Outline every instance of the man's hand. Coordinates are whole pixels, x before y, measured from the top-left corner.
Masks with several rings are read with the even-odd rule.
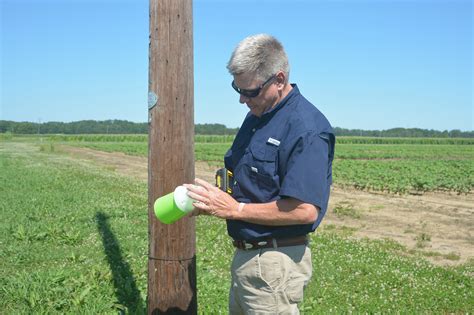
[[[188,184],[183,184],[188,190],[188,196],[197,201],[193,204],[196,209],[193,211],[193,215],[207,214],[226,219],[232,218],[233,212],[237,211],[239,203],[228,194],[204,180],[196,178],[195,183],[200,186]]]

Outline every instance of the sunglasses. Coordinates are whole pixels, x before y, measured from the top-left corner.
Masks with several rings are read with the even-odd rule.
[[[269,82],[275,78],[275,75],[272,75],[271,77],[258,87],[254,89],[242,89],[236,86],[234,81],[232,81],[231,85],[236,92],[248,98],[252,98],[255,97],[259,95],[263,87],[269,83]]]

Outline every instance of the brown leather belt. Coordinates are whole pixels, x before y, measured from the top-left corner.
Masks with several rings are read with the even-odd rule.
[[[290,238],[273,238],[258,240],[233,240],[233,246],[240,249],[245,250],[252,250],[266,248],[274,248],[290,246],[304,245],[308,245],[308,235],[299,236]]]

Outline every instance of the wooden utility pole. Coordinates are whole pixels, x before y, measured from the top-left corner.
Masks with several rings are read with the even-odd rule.
[[[148,160],[149,178],[149,249],[148,272],[148,314],[197,314],[195,240],[195,218],[185,217],[170,225],[161,224],[156,218],[153,209],[154,200],[173,191],[178,185],[194,182],[194,162],[193,41],[192,0],[150,0],[149,82],[148,104],[149,108],[149,155]]]

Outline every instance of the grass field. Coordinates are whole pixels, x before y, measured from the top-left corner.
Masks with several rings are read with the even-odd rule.
[[[31,314],[72,313],[91,314],[142,313],[146,303],[147,225],[147,188],[145,183],[118,175],[112,170],[72,158],[55,149],[55,143],[10,140],[2,141],[0,149],[0,170],[1,191],[0,208],[0,310],[6,314]],[[474,313],[474,260],[457,267],[441,267],[432,265],[422,258],[408,257],[404,247],[393,241],[354,240],[329,227],[317,231],[312,237],[314,275],[305,295],[301,310],[303,314],[378,313]],[[197,217],[198,304],[200,314],[227,314],[228,271],[232,250],[223,221],[208,217]],[[462,150],[454,155],[467,159]]]
[[[377,191],[402,194],[409,193],[422,193],[428,191],[450,191],[460,193],[467,193],[474,190],[474,139],[469,139],[389,138],[339,137],[337,141],[333,171],[335,184],[345,187],[352,187],[360,190]],[[34,140],[52,145],[61,144],[83,147],[110,152],[122,152],[127,154],[146,157],[148,153],[147,135],[58,135],[54,136],[42,136]],[[195,157],[197,161],[205,161],[216,167],[221,167],[223,163],[222,158],[231,144],[232,136],[209,136],[197,135],[195,141]]]

